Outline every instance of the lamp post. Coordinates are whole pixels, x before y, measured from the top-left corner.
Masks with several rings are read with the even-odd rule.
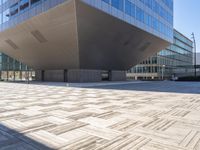
[[[162,65],[162,80],[164,80],[164,71],[165,65]]]
[[[194,74],[195,78],[196,76],[196,42],[195,38],[194,33],[192,33],[192,37],[194,45],[194,68],[195,69],[194,72],[195,70]]]

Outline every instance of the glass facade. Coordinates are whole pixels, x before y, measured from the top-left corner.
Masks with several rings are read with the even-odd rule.
[[[173,35],[173,0],[81,0],[84,2],[109,14],[114,16],[124,21],[140,28],[155,35],[164,39],[172,43]],[[53,7],[57,5],[66,1],[67,0],[0,0],[0,31],[4,30],[17,24],[23,21],[40,13],[44,12]]]
[[[82,0],[92,6],[101,10],[126,22],[138,27],[139,28],[151,33],[170,42],[173,42],[173,0]]]
[[[0,31],[4,30],[10,27],[12,27],[18,24],[19,23],[24,21],[40,13],[44,12],[53,7],[67,0],[0,0]]]
[[[193,42],[186,37],[180,33],[178,31],[174,30],[174,37],[173,44],[144,61],[138,65],[132,68],[129,72],[133,73],[135,76],[143,78],[161,78],[162,74],[167,78],[177,75],[175,74],[188,73],[191,71],[193,63]]]
[[[31,74],[35,74],[34,73],[28,66],[23,64],[16,60],[2,53],[0,53],[0,79],[3,80],[25,80],[25,79],[27,75],[27,71],[28,71],[32,72],[30,74],[30,79],[32,76]]]
[[[0,31],[2,31],[11,27],[13,27],[22,22],[38,14],[46,11],[67,0],[0,0]],[[31,80],[34,75],[34,71],[30,71],[32,70],[27,66],[8,56],[2,53],[0,53],[0,79],[3,80],[26,80],[28,75]]]

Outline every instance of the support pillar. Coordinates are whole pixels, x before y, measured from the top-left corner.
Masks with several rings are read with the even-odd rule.
[[[45,71],[43,70],[41,70],[41,81],[45,81],[45,76],[44,78],[45,74]]]
[[[8,70],[6,71],[7,75],[7,82],[9,79],[9,74]]]
[[[22,70],[20,70],[19,75],[20,80],[22,81]]]
[[[36,70],[35,73],[35,80],[38,81],[43,81],[43,74],[44,74],[42,70]]]
[[[68,70],[66,68],[64,71],[64,82],[68,82]]]
[[[13,78],[14,82],[16,79],[15,80],[16,76],[16,73],[15,75],[16,71],[13,71],[13,74],[14,78],[13,76],[14,80]]]
[[[30,76],[31,82],[33,80],[32,77],[32,73],[33,73],[31,69],[31,71],[30,74],[31,72]]]

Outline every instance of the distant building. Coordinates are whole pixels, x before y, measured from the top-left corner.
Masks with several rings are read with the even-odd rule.
[[[174,37],[173,44],[165,49],[157,53],[153,56],[144,61],[138,65],[134,67],[129,71],[128,76],[137,79],[169,79],[175,76],[175,77],[180,76],[184,76],[190,74],[191,74],[193,62],[193,42],[188,38],[176,30],[174,28]]]

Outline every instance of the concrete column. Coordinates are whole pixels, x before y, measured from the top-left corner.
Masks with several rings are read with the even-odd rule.
[[[35,73],[35,80],[38,81],[42,81],[42,70],[36,70]]]
[[[112,70],[110,71],[109,72],[109,80],[112,81],[126,81],[126,71],[116,71]]]
[[[6,74],[7,72],[7,82],[9,79],[9,72],[7,70]]]
[[[13,78],[14,82],[16,79],[16,73],[15,75],[16,71],[13,71],[14,80]]]
[[[45,81],[45,76],[44,78],[45,74],[45,71],[43,70],[41,70],[41,81]]]
[[[20,69],[20,71],[19,74],[20,72],[19,77],[22,82],[22,71]]]
[[[66,68],[64,71],[64,82],[68,82],[68,70]]]

